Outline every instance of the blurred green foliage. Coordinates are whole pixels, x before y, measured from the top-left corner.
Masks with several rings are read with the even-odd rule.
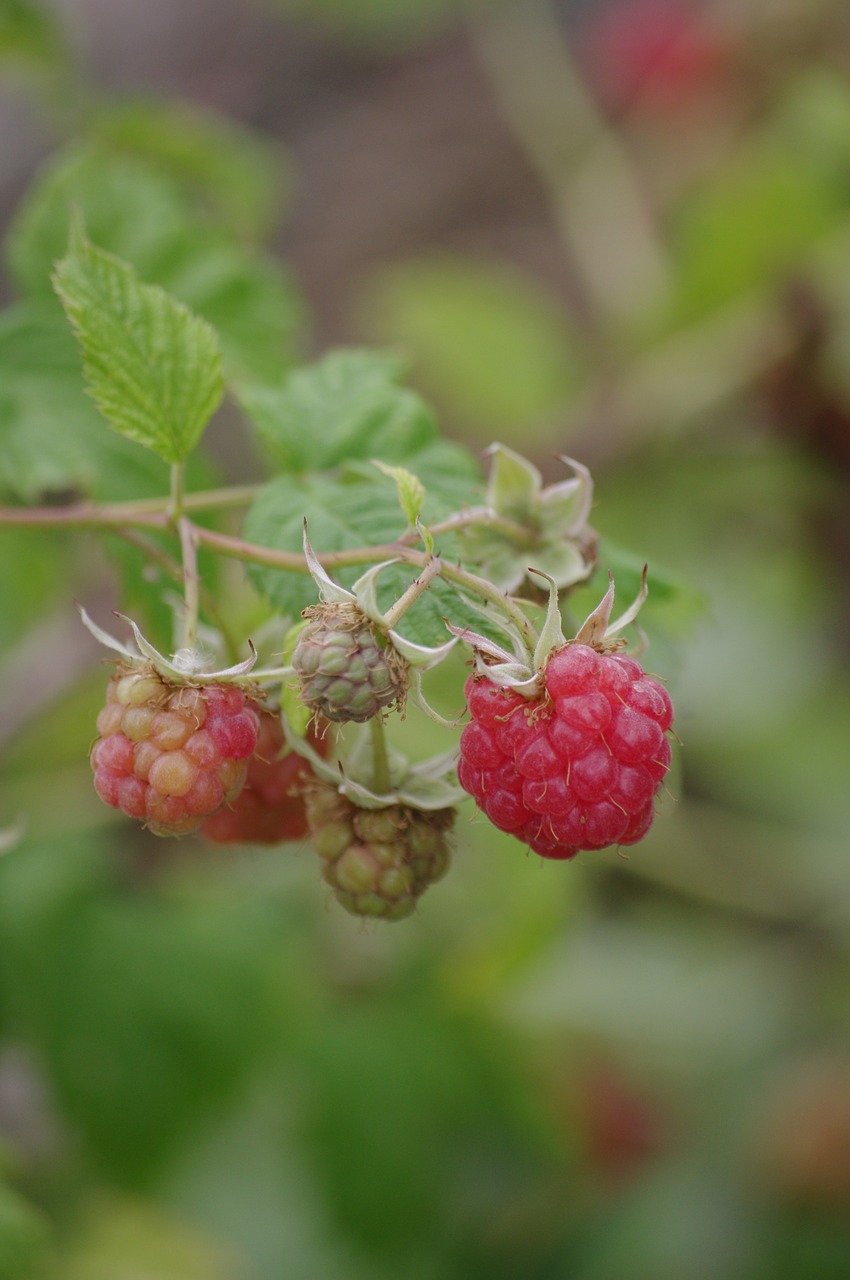
[[[485,446],[495,439],[517,442],[527,438],[530,427],[547,429],[578,386],[581,354],[571,327],[557,303],[528,279],[497,264],[457,257],[395,264],[372,275],[358,301],[367,331],[379,342],[393,342],[416,353],[416,374],[440,407],[447,407],[464,434]]]
[[[24,838],[0,859],[0,1279],[16,1280],[477,1280],[845,1280],[850,1271],[850,922],[848,752],[847,370],[850,92],[826,6],[807,53],[718,88],[714,116],[607,121],[597,145],[618,139],[656,208],[666,283],[625,321],[573,314],[559,289],[481,253],[434,253],[430,244],[385,260],[350,291],[351,341],[378,341],[409,358],[413,385],[433,399],[453,433],[477,447],[499,436],[519,444],[555,477],[551,442],[594,463],[601,569],[568,603],[580,620],[613,568],[620,602],[635,595],[644,558],[650,565],[646,665],[669,679],[682,743],[653,833],[629,858],[587,855],[575,866],[542,865],[464,806],[453,871],[406,924],[365,929],[325,902],[307,845],[219,851],[192,839],[175,848],[118,821],[93,796],[87,757],[104,681],[96,658],[38,699],[46,669],[63,671],[77,626],[71,595],[101,592],[107,564],[87,535],[0,531],[0,679],[14,732],[3,746],[0,832],[25,815]],[[269,545],[297,549],[306,502],[316,545],[346,546],[400,532],[392,481],[369,464],[374,455],[416,469],[428,487],[427,519],[481,494],[468,449],[438,440],[432,410],[401,382],[398,358],[351,349],[298,369],[307,309],[269,243],[293,175],[277,141],[179,104],[136,98],[68,107],[76,127],[35,178],[6,232],[6,266],[15,299],[0,317],[0,487],[4,501],[119,500],[165,492],[165,464],[105,429],[82,385],[79,354],[49,285],[51,267],[66,252],[69,206],[78,206],[94,243],[123,257],[218,328],[232,395],[220,433],[257,461],[321,474],[271,478],[258,495],[246,531]],[[447,3],[293,1],[277,8],[374,67],[459,22]],[[45,8],[0,3],[0,57],[65,78],[64,40]],[[138,547],[113,548],[121,604],[169,629],[162,577],[146,580]],[[227,594],[229,622],[263,622],[271,607],[211,560],[204,581]],[[822,344],[813,357],[787,288],[803,279],[828,303]],[[258,570],[253,586],[290,616],[308,602],[302,580]],[[448,730],[393,723],[394,742],[420,752],[447,746]],[[455,716],[461,660],[436,674],[428,696]],[[826,1054],[840,1085],[811,1099],[806,1070]],[[197,461],[192,484],[214,483],[228,461],[215,451]],[[725,328],[728,312],[755,306],[749,340]],[[56,623],[67,641],[43,653],[44,628]],[[671,393],[685,351],[697,376]]]

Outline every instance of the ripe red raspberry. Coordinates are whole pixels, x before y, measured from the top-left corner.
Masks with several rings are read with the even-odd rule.
[[[305,783],[314,778],[313,770],[306,759],[286,747],[280,716],[276,711],[262,710],[260,717],[256,750],[249,762],[245,784],[236,800],[220,809],[203,823],[202,832],[208,839],[220,843],[245,843],[274,844],[302,839],[307,833],[307,818],[303,792]],[[321,756],[327,751],[323,730],[310,727],[308,742]]]
[[[151,831],[161,836],[186,834],[197,829],[207,817],[240,794],[257,741],[259,708],[235,685],[180,685],[164,680],[151,666],[120,670],[108,683],[106,705],[97,719],[99,737],[90,753],[96,790],[104,802],[144,822]]]
[[[459,781],[496,826],[529,844],[541,857],[569,859],[582,849],[597,850],[611,844],[631,845],[647,834],[654,817],[654,798],[670,764],[671,752],[666,734],[674,716],[667,690],[646,674],[634,659],[571,642],[554,652],[544,670],[545,694],[532,702],[482,676],[470,676],[465,689],[472,719],[461,734]]]

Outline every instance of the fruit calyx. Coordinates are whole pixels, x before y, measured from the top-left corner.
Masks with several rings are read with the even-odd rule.
[[[463,798],[463,790],[455,780],[457,750],[453,749],[414,764],[401,752],[390,746],[386,746],[387,780],[376,781],[372,726],[363,726],[345,746],[345,758],[333,761],[323,758],[312,744],[310,737],[297,737],[285,722],[284,730],[288,746],[308,761],[317,777],[361,808],[383,808],[394,805],[407,805],[413,808],[430,811],[451,807]]]
[[[643,567],[639,594],[625,612],[612,623],[611,618],[614,599],[614,580],[610,572],[608,589],[597,607],[591,612],[571,639],[565,636],[560,612],[558,588],[554,580],[539,570],[528,570],[548,581],[549,597],[545,622],[532,651],[518,631],[509,624],[501,624],[513,647],[512,652],[468,628],[457,628],[450,623],[446,624],[451,633],[471,646],[475,657],[476,672],[500,687],[513,691],[532,702],[546,696],[545,674],[549,659],[568,645],[579,644],[590,647],[601,653],[611,653],[622,647],[624,643],[619,634],[624,628],[634,622],[647,596],[647,566]]]
[[[468,511],[468,523],[459,533],[464,556],[479,566],[477,572],[500,588],[514,594],[527,582],[529,552],[532,548],[537,567],[553,578],[558,586],[565,589],[589,578],[596,564],[598,536],[587,522],[592,505],[593,483],[589,470],[566,455],[556,455],[573,473],[570,478],[544,488],[541,473],[528,459],[497,442],[486,451],[490,464],[485,506]]]
[[[224,668],[216,669],[212,657],[200,647],[179,649],[169,658],[156,649],[146,638],[133,620],[120,613],[114,614],[131,628],[136,647],[135,651],[117,639],[94,622],[83,606],[77,605],[83,624],[99,642],[121,656],[128,669],[150,667],[165,680],[175,685],[184,684],[236,683],[251,687],[254,696],[260,696],[258,687],[247,678],[257,663],[257,652],[249,639],[250,656],[240,663]]]

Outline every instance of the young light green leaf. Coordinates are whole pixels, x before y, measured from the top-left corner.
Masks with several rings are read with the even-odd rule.
[[[213,328],[159,287],[142,283],[130,265],[89,243],[78,217],[73,221],[68,253],[56,266],[53,283],[83,350],[85,375],[95,403],[116,431],[152,449],[171,465],[183,461],[193,449],[220,401],[223,390],[219,342]]]
[[[392,466],[373,459],[373,465],[378,468],[381,472],[395,481],[400,505],[403,512],[411,527],[415,527],[421,515],[426,491],[422,481],[415,475],[402,466]]]
[[[429,556],[433,554],[435,546],[434,539],[430,529],[420,520],[417,520],[415,526],[418,533]]]

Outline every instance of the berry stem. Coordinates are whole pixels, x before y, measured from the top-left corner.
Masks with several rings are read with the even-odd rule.
[[[0,507],[0,526],[61,526],[81,529],[120,526],[167,527],[170,522],[169,512],[172,501],[171,496],[109,504],[79,503],[61,507]],[[219,509],[251,504],[260,487],[248,485],[228,487],[182,494],[182,512]]]
[[[185,462],[172,465],[170,474],[171,480],[170,498],[168,512],[169,519],[177,524],[183,514],[183,508],[185,485]]]
[[[64,508],[0,508],[0,527],[64,527],[70,529],[112,529],[119,533],[125,528],[140,527],[167,529],[175,523],[172,514],[174,498],[108,505],[81,504]],[[309,571],[302,553],[282,551],[265,547],[191,523],[194,546],[203,545],[223,556],[306,575]],[[522,609],[509,595],[474,573],[440,559],[439,576],[486,602],[502,613],[517,627],[531,652],[536,642],[536,633]],[[434,559],[429,553],[411,547],[402,539],[394,543],[353,548],[322,554],[318,557],[326,569],[375,563],[389,559],[399,559],[423,569]],[[242,487],[180,496],[183,511],[242,504],[251,500],[254,489]],[[466,517],[461,516],[434,527],[446,531],[461,527]]]
[[[507,617],[520,632],[530,652],[535,648],[537,633],[519,605],[509,595],[482,577],[440,559],[439,576],[492,605]],[[300,553],[280,551],[252,544],[240,539],[195,526],[197,539],[210,549],[237,559],[304,574],[309,572],[306,561]],[[324,568],[331,569],[398,559],[424,569],[433,559],[428,553],[414,549],[399,541],[378,546],[353,548],[340,551],[316,554]]]
[[[373,788],[376,793],[381,794],[388,793],[391,789],[391,777],[384,726],[380,715],[375,715],[369,723],[370,728],[373,762]]]
[[[389,629],[394,628],[405,613],[427,589],[433,579],[440,574],[442,567],[440,559],[436,557],[427,563],[421,573],[384,615],[384,625]]]
[[[183,566],[152,538],[131,528],[114,527],[107,536],[115,536],[140,551],[145,558],[153,564],[157,564],[177,583],[181,585],[185,582]],[[239,644],[211,593],[205,589],[199,578],[198,587],[199,607],[202,607],[209,620],[214,623],[225,641],[228,653],[234,663],[239,659]]]
[[[194,648],[196,642],[199,610],[199,590],[200,586],[197,568],[197,542],[195,534],[195,527],[184,515],[178,521],[183,563],[184,609],[181,632],[181,647],[189,649]]]
[[[434,537],[476,526],[482,526],[504,534],[513,542],[519,545],[533,545],[535,533],[526,526],[483,508],[479,508],[457,513],[428,527],[428,532]],[[420,537],[417,530],[408,530],[398,541],[404,545],[411,545]]]

